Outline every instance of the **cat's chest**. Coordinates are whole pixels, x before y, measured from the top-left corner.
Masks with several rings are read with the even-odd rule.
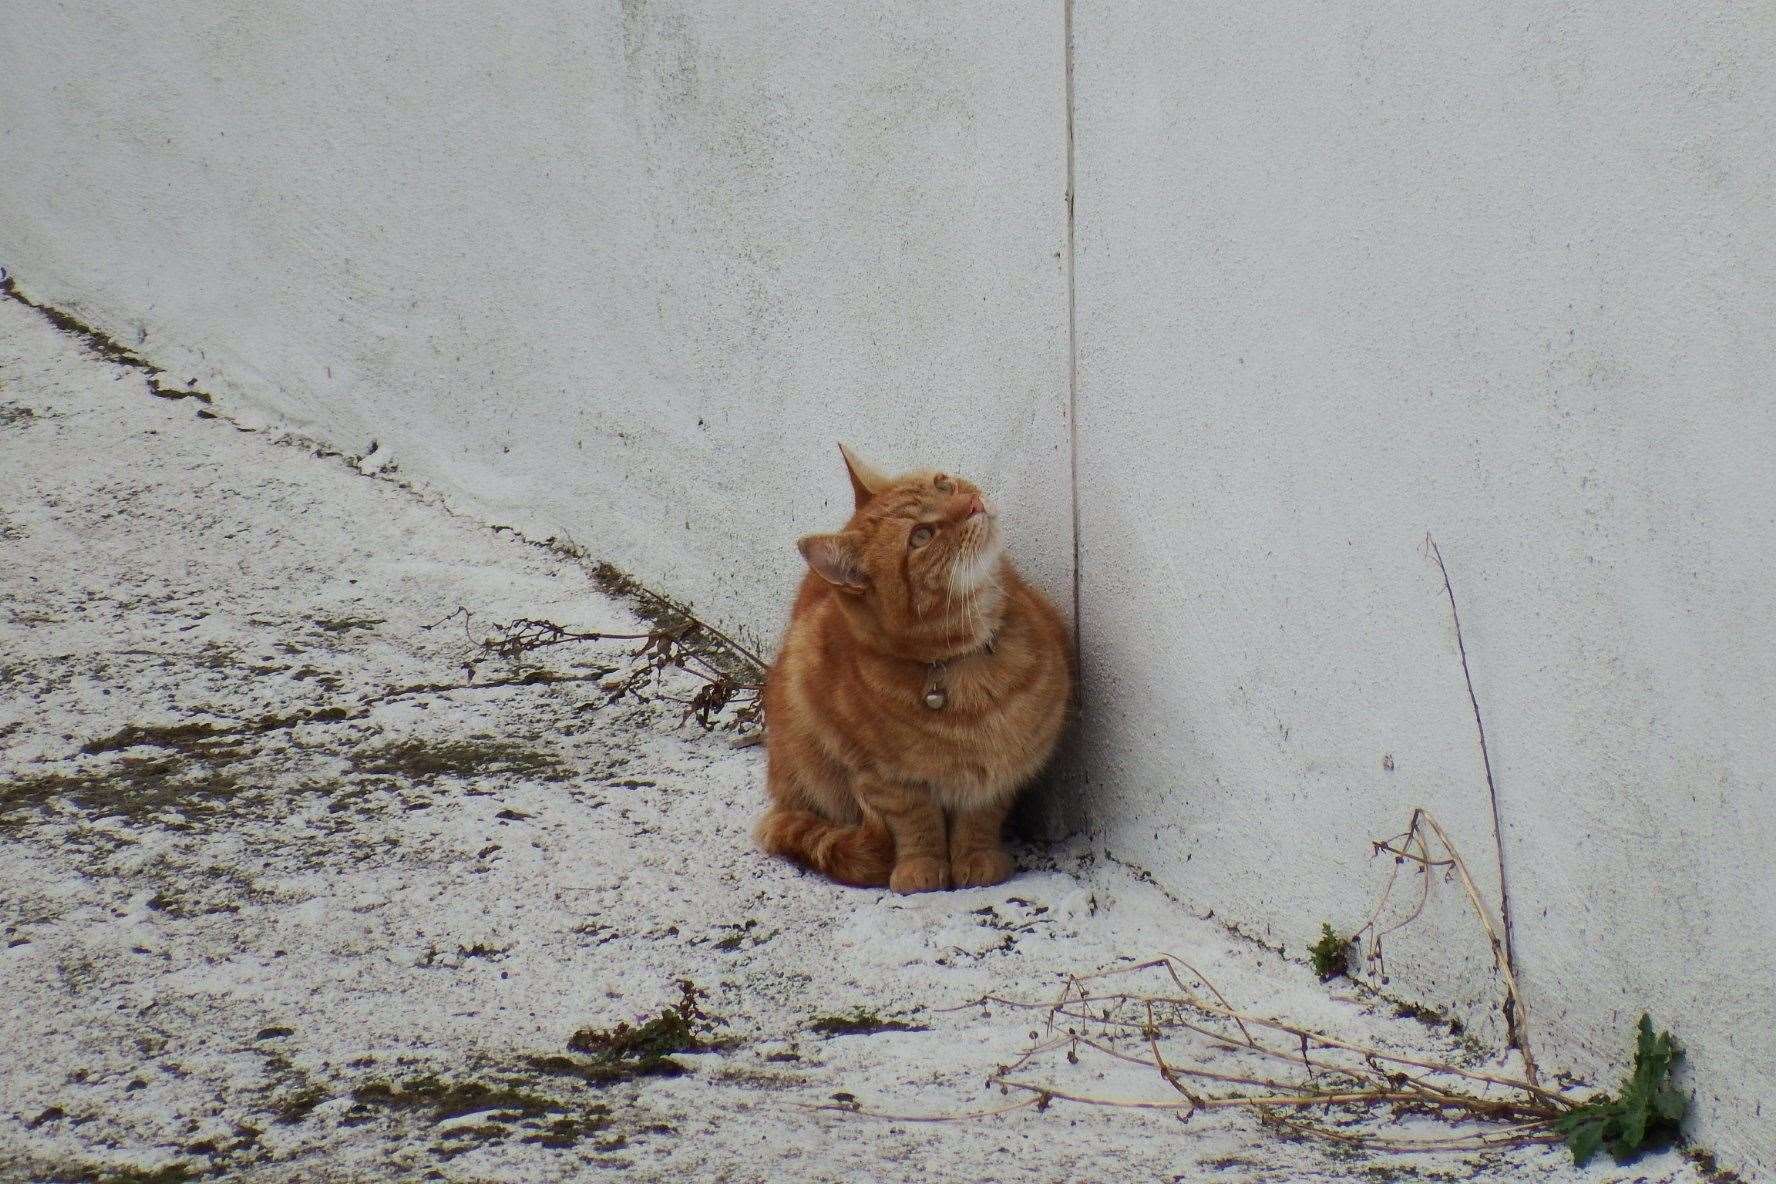
[[[933,786],[943,796],[946,806],[1004,792],[1022,782],[1051,750],[1058,730],[1059,711],[1047,709],[1029,686],[1009,686],[990,671],[951,671],[944,704],[933,707],[921,696],[917,707],[898,713],[898,726],[877,732],[873,765],[896,777]]]
[[[999,788],[1028,774],[1030,762],[1043,760],[1058,735],[1067,692],[1064,651],[1041,632],[1009,613],[991,647],[942,662],[909,662],[881,656],[858,656],[835,649],[824,655],[846,675],[829,681],[809,676],[801,686],[810,713],[828,723],[823,736],[839,764],[873,767],[893,777],[955,787]]]
[[[1007,709],[1008,691],[1015,689],[1016,679],[998,662],[996,654],[983,654],[954,661],[927,665],[920,682],[918,701],[926,710],[935,717],[997,713]]]
[[[902,686],[898,715],[902,723],[918,733],[918,745],[928,750],[934,759],[967,761],[975,755],[997,751],[1025,736],[1044,713],[1032,693],[1034,681],[1028,662],[1012,663],[995,654],[985,654],[947,663],[931,664]]]

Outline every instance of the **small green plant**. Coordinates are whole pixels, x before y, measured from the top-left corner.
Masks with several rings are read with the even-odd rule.
[[[672,1059],[670,1054],[700,1051],[711,1046],[698,1032],[707,1030],[715,1022],[701,1009],[700,1002],[705,993],[688,980],[679,980],[680,1001],[662,1009],[659,1015],[636,1026],[621,1023],[610,1029],[585,1028],[573,1033],[568,1045],[571,1050],[591,1056],[597,1065],[621,1071],[628,1076],[669,1076],[685,1072],[685,1065]]]
[[[1585,1165],[1601,1146],[1606,1146],[1619,1163],[1636,1155],[1644,1145],[1666,1142],[1676,1137],[1689,1101],[1671,1083],[1670,1075],[1673,1064],[1681,1054],[1668,1032],[1655,1035],[1649,1015],[1641,1015],[1633,1068],[1617,1096],[1603,1095],[1560,1116],[1553,1126],[1563,1135],[1577,1165]]]
[[[1321,939],[1309,948],[1313,968],[1321,981],[1327,981],[1334,977],[1346,975],[1348,971],[1348,950],[1350,939],[1338,936],[1328,923],[1323,923]]]

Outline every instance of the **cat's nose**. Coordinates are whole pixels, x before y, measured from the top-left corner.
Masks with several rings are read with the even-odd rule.
[[[983,495],[977,491],[971,495],[967,505],[967,516],[990,513],[989,509]]]

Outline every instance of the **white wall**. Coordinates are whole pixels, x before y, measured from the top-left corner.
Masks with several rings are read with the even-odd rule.
[[[1354,928],[1382,875],[1367,849],[1425,803],[1449,826],[1495,901],[1492,820],[1440,579],[1419,548],[1433,530],[1453,570],[1498,777],[1517,946],[1545,1060],[1610,1078],[1641,1007],[1690,1047],[1702,1140],[1747,1169],[1775,1169],[1776,1052],[1772,780],[1776,405],[1776,11],[1768,4],[1078,3],[1075,9],[1078,377],[1087,803],[1107,849],[1218,916],[1299,953],[1324,920]],[[797,568],[789,540],[841,517],[847,493],[831,442],[844,436],[887,464],[935,463],[1001,482],[1017,552],[1064,606],[1071,583],[1063,48],[1061,4],[938,6],[445,3],[376,15],[343,3],[163,3],[37,6],[0,36],[0,260],[29,294],[69,309],[220,396],[230,413],[288,423],[356,454],[374,440],[411,476],[475,516],[573,540],[752,635],[774,636]],[[1488,957],[1454,892],[1442,884],[1416,940],[1396,946],[1394,988],[1481,1018],[1495,996]]]
[[[1111,853],[1146,866],[1185,897],[1299,951],[1323,920],[1354,929],[1383,873],[1366,841],[1396,832],[1414,803],[1438,812],[1496,895],[1490,811],[1442,587],[1419,545],[1433,531],[1452,570],[1497,773],[1519,959],[1546,1060],[1613,1080],[1642,1007],[1688,1045],[1702,1140],[1745,1168],[1776,1171],[1776,797],[1776,608],[1776,9],[1767,4],[1081,3],[1076,28],[1081,576],[1093,803]],[[1484,944],[1443,884],[1441,908],[1396,986],[1484,999]],[[1466,971],[1443,962],[1437,946],[1474,951]]]
[[[604,5],[538,0],[514,7],[467,0],[370,9],[342,0],[233,6],[166,0],[151,4],[36,5],[0,38],[0,258],[32,296],[66,306],[198,384],[358,453],[374,438],[399,466],[471,512],[542,536],[563,535],[685,598],[722,624],[774,639],[800,564],[792,538],[843,521],[850,492],[833,442],[844,437],[887,466],[929,464],[981,475],[999,486],[1025,566],[1070,603],[1071,517],[1067,452],[1063,37],[1058,3],[950,12],[914,4],[701,5],[663,0]]]

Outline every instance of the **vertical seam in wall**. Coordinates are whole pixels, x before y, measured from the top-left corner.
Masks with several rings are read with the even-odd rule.
[[[1074,0],[1062,0],[1065,122],[1065,230],[1067,309],[1067,397],[1069,432],[1069,478],[1072,544],[1073,639],[1076,671],[1080,669],[1082,642],[1080,555],[1079,462],[1075,232],[1076,182],[1075,167],[1075,111],[1073,18]],[[1081,685],[1084,679],[1076,674]]]

